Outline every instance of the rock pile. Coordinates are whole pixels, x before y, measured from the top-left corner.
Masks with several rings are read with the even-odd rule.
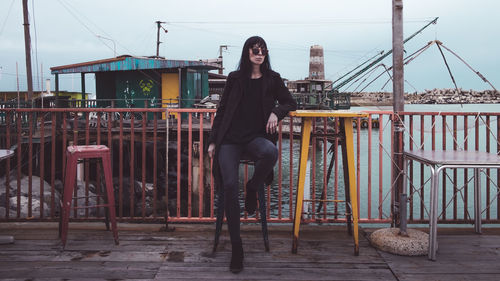
[[[451,89],[434,89],[430,90],[426,90],[420,93],[405,93],[405,104],[470,104],[493,103],[500,103],[500,92],[492,90],[477,91],[473,90]],[[392,105],[392,92],[358,92],[356,93],[351,93],[351,104],[356,106],[375,105]]]
[[[407,94],[405,97],[406,103],[413,104],[470,104],[493,103],[500,103],[500,92],[491,90],[479,91],[469,90],[465,90],[459,89],[458,91],[455,89],[434,89],[432,90],[427,90],[423,93]]]

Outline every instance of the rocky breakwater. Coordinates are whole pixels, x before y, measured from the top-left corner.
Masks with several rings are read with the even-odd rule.
[[[500,103],[500,92],[492,90],[478,91],[471,90],[453,89],[434,89],[432,90],[427,90],[422,93],[409,94],[405,95],[405,103],[414,104],[471,104],[494,103]]]
[[[405,93],[405,104],[469,104],[492,103],[500,103],[500,92],[492,90],[477,91],[473,90],[451,89],[434,89],[425,91],[418,93]],[[375,105],[380,106],[388,106],[392,105],[392,92],[359,92],[355,93],[351,93],[351,104],[354,106],[371,106]]]

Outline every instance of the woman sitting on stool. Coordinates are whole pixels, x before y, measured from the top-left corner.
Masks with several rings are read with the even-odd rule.
[[[276,146],[278,122],[286,116],[288,112],[296,109],[297,105],[278,73],[271,70],[270,61],[266,43],[261,37],[256,36],[248,38],[243,47],[238,69],[228,75],[226,85],[216,114],[208,141],[209,145],[208,150],[209,156],[214,158],[214,176],[217,188],[224,188],[224,207],[226,214],[232,247],[230,270],[234,273],[240,272],[243,268],[243,251],[240,228],[239,183],[238,177],[239,163],[243,156],[255,163],[253,177],[247,182],[247,192],[245,200],[245,209],[250,215],[254,213],[257,205],[257,190],[264,188],[266,180],[272,177],[272,171],[278,156],[278,151]]]

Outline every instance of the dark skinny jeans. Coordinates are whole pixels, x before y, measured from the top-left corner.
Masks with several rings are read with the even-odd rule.
[[[231,242],[234,243],[241,242],[240,233],[240,215],[239,192],[239,164],[241,159],[248,159],[255,163],[253,175],[251,179],[251,185],[246,188],[253,188],[255,193],[259,188],[263,188],[266,178],[273,169],[278,157],[278,151],[276,146],[270,141],[262,137],[258,137],[245,144],[222,144],[219,153],[218,157],[223,184],[224,192],[224,202],[225,210]]]

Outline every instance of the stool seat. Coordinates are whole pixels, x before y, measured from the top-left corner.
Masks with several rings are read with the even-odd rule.
[[[67,147],[67,151],[70,153],[96,153],[105,152],[109,151],[109,148],[107,146],[103,145],[73,145]]]
[[[67,156],[62,206],[61,208],[62,212],[59,230],[63,247],[64,248],[66,244],[68,230],[70,209],[74,209],[83,208],[106,207],[106,226],[109,231],[109,225],[108,221],[111,220],[111,226],[115,243],[118,246],[118,237],[116,221],[116,216],[114,194],[112,179],[111,161],[110,150],[106,145],[73,145],[67,147],[66,158]],[[76,179],[76,173],[78,161],[80,159],[92,159],[95,158],[101,159],[105,177],[106,195],[106,200],[105,204],[101,204],[90,206],[71,207]]]

